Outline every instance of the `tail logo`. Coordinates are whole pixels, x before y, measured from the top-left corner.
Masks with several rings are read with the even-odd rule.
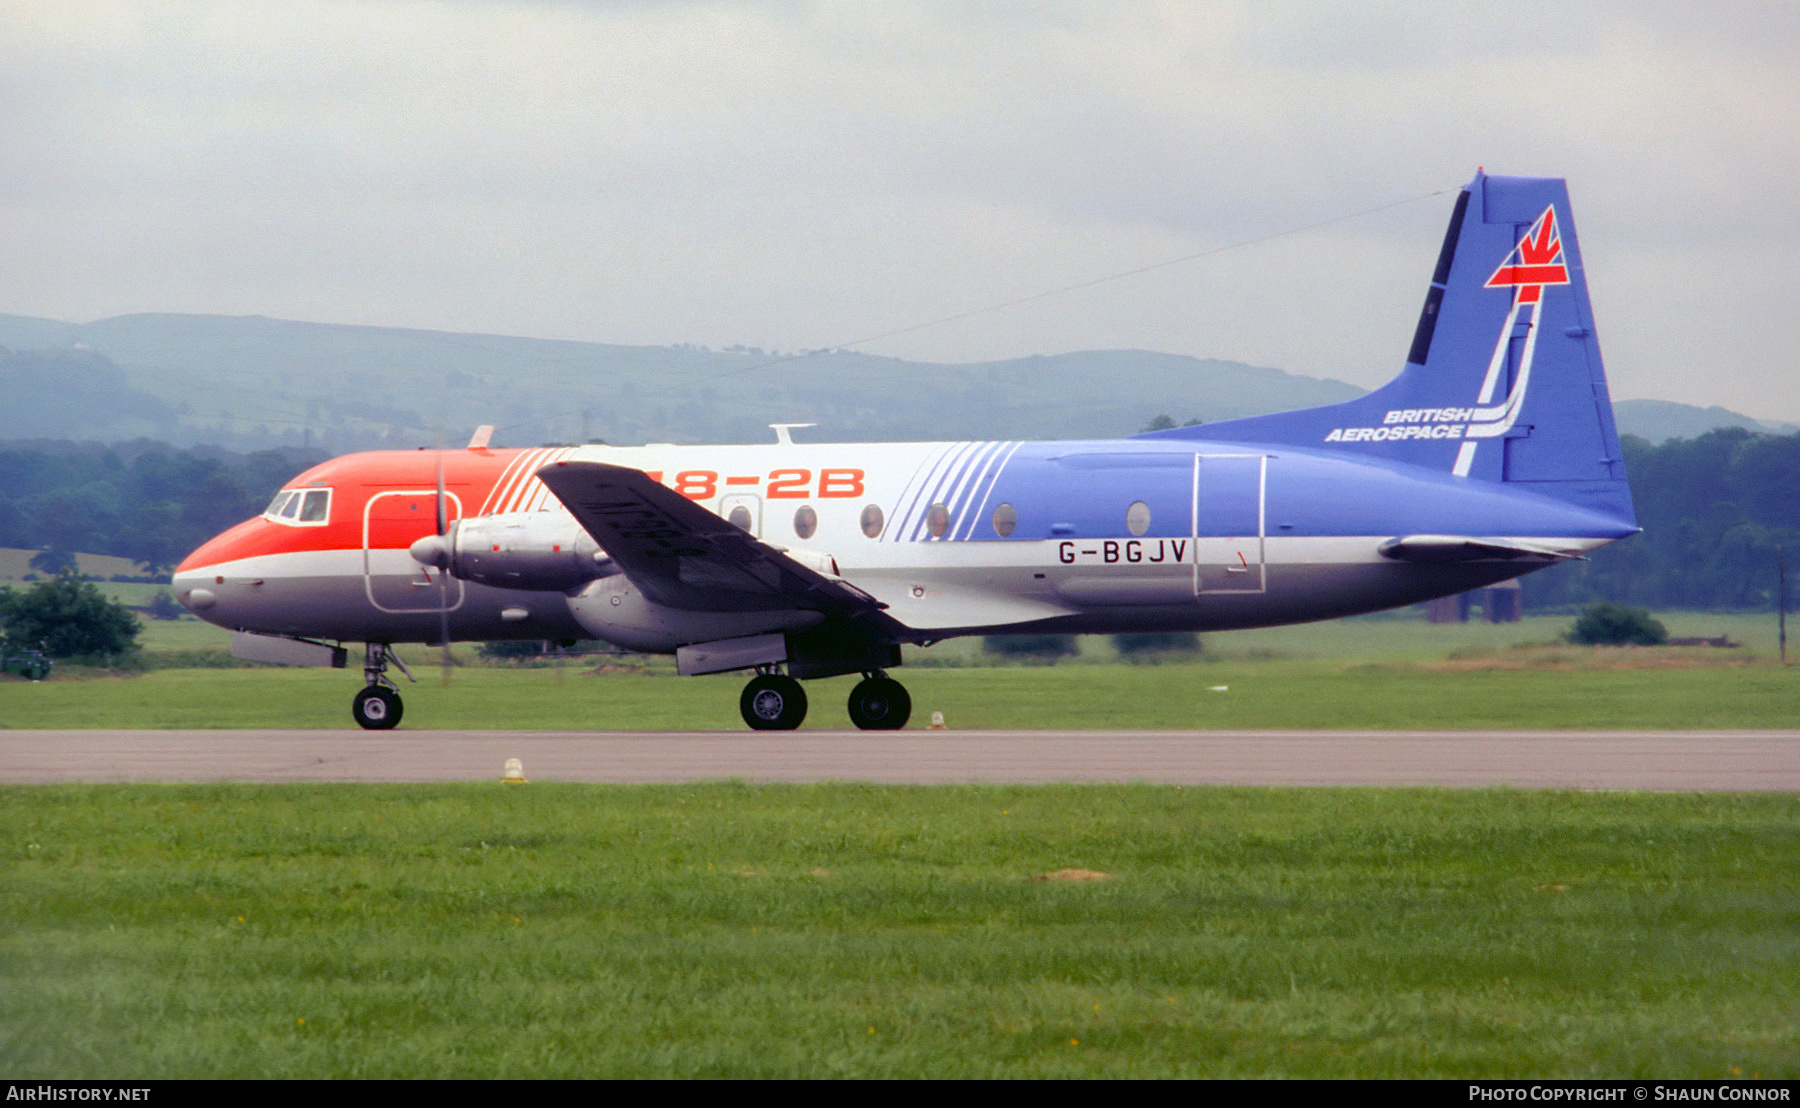
[[[1388,410],[1380,426],[1334,428],[1324,437],[1326,442],[1393,442],[1411,440],[1461,439],[1452,470],[1458,477],[1470,475],[1479,439],[1500,438],[1512,429],[1524,402],[1536,348],[1538,312],[1544,287],[1570,284],[1570,274],[1560,237],[1554,205],[1549,207],[1538,217],[1483,285],[1484,289],[1513,289],[1513,300],[1474,405]],[[1515,334],[1522,322],[1526,331],[1508,394],[1496,404],[1495,395],[1509,360]]]
[[[1562,246],[1557,229],[1554,208],[1548,207],[1486,283],[1487,288],[1512,287],[1515,291],[1515,304],[1534,304],[1538,302],[1545,285],[1565,285],[1569,283],[1568,269],[1562,258]]]
[[[1554,206],[1547,207],[1486,283],[1485,288],[1513,288],[1515,297],[1502,327],[1477,401],[1475,416],[1466,430],[1465,440],[1501,437],[1511,430],[1523,405],[1532,368],[1539,329],[1536,325],[1543,287],[1569,284],[1570,278],[1557,228]],[[1522,320],[1527,328],[1515,378],[1503,403],[1489,407],[1507,361],[1512,338]],[[1473,467],[1477,441],[1462,442],[1452,470],[1456,476],[1467,477]]]

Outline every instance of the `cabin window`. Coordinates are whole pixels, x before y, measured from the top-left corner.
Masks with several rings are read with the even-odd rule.
[[[733,525],[744,531],[750,531],[752,526],[752,515],[746,506],[739,504],[731,509],[728,515],[728,521]]]
[[[866,536],[872,539],[879,538],[882,532],[884,523],[884,514],[878,505],[871,503],[863,508],[860,519],[861,529]]]
[[[992,526],[996,535],[1003,538],[1009,537],[1014,533],[1017,523],[1017,511],[1011,503],[1002,503],[995,510],[992,517]]]
[[[941,538],[947,532],[950,522],[950,518],[947,506],[941,502],[932,504],[928,510],[926,516],[927,530],[932,538]]]
[[[1147,504],[1141,501],[1136,501],[1131,504],[1126,513],[1126,525],[1129,532],[1134,536],[1142,536],[1149,530],[1151,519],[1151,514]]]
[[[804,540],[809,539],[815,534],[818,522],[816,512],[810,505],[803,505],[796,510],[793,523],[795,533],[797,537]]]

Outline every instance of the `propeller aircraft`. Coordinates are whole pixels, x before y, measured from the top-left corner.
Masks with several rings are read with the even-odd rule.
[[[395,644],[485,640],[603,640],[629,650],[673,654],[680,674],[751,671],[739,708],[752,729],[794,729],[808,712],[803,681],[857,673],[847,712],[859,729],[898,729],[911,716],[908,691],[890,675],[906,648],[964,635],[1220,630],[1327,619],[1400,606],[1500,582],[1586,553],[1637,531],[1564,181],[1477,175],[1458,197],[1403,370],[1384,387],[1345,403],[1101,441],[1001,441],[863,444],[794,443],[787,424],[765,445],[491,448],[485,427],[463,450],[367,452],[333,459],[295,477],[262,514],[210,540],[178,566],[173,591],[193,613],[234,631],[234,652],[271,662],[347,666],[348,644],[362,643],[365,686],[353,699],[353,718],[366,729],[397,725],[403,704],[387,673]]]

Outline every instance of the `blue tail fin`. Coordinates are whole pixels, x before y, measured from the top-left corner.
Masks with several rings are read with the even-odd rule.
[[[1157,436],[1323,448],[1430,467],[1475,480],[1512,483],[1629,521],[1634,519],[1566,187],[1562,179],[1490,177],[1480,172],[1458,198],[1405,367],[1394,380],[1364,397],[1341,404],[1160,432]]]

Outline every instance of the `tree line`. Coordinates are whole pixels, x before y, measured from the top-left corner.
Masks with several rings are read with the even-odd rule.
[[[185,555],[219,532],[262,511],[277,490],[300,471],[327,458],[323,452],[291,449],[238,454],[212,447],[176,448],[160,442],[141,440],[109,446],[91,443],[22,441],[0,442],[0,547],[35,549],[52,555],[38,564],[54,566],[74,552],[119,556],[137,563],[150,576],[166,576]]]
[[[1778,593],[1778,550],[1790,565],[1800,564],[1800,434],[1768,435],[1727,427],[1690,439],[1673,439],[1658,445],[1627,435],[1622,443],[1641,535],[1607,546],[1586,561],[1562,565],[1527,576],[1521,582],[1527,609],[1576,606],[1602,601],[1648,608],[1713,609],[1770,609]],[[1790,611],[1797,590],[1791,581],[1788,588]]]
[[[1653,608],[1771,608],[1777,591],[1777,548],[1784,549],[1800,575],[1800,434],[1774,435],[1722,428],[1693,439],[1675,439],[1657,445],[1628,435],[1622,440],[1642,535],[1606,547],[1588,560],[1547,569],[1523,579],[1527,609],[1570,608],[1601,601]],[[0,547],[106,554],[129,558],[151,575],[163,575],[210,536],[260,512],[283,483],[327,456],[318,450],[288,449],[241,454],[212,447],[179,448],[148,440],[109,445],[27,441],[0,442]]]

